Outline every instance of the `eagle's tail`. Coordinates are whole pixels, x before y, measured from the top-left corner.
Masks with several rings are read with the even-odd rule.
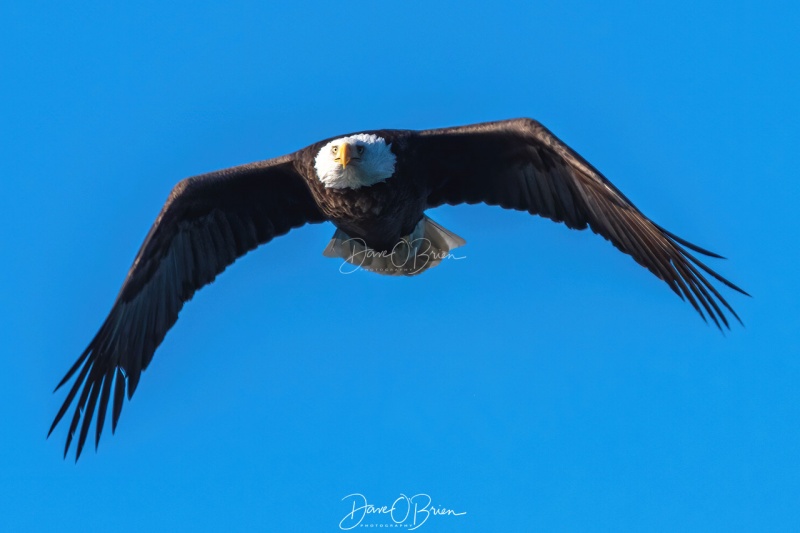
[[[444,259],[453,257],[450,251],[465,244],[465,240],[444,228],[424,215],[411,234],[402,238],[390,251],[376,251],[368,247],[362,239],[352,238],[338,228],[322,254],[327,257],[340,258],[345,260],[340,270],[344,273],[350,273],[360,268],[385,275],[403,275],[410,276],[418,274],[437,265]]]

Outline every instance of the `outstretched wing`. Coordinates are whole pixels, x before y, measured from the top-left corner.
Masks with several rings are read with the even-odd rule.
[[[538,122],[527,118],[454,128],[424,131],[410,141],[410,149],[416,159],[425,162],[418,171],[424,173],[429,187],[428,203],[430,208],[441,204],[484,203],[537,214],[576,229],[591,228],[667,283],[675,293],[689,301],[705,320],[707,315],[720,328],[729,326],[723,307],[740,322],[739,317],[702,272],[742,294],[746,293],[702,263],[689,250],[712,257],[721,257],[680,238],[657,225],[639,211],[622,193],[591,165]]]
[[[95,447],[99,442],[113,388],[112,433],[119,418],[126,390],[129,400],[135,391],[142,371],[148,366],[156,349],[175,322],[184,303],[238,258],[259,245],[302,225],[325,220],[313,199],[304,178],[296,171],[291,156],[232,168],[183,180],[171,192],[164,207],[149,232],[131,267],[110,313],[92,341],[58,385],[56,390],[77,373],[77,377],[51,427],[49,435],[65,414],[79,392],[64,451],[65,457],[82,417],[75,460],[80,456],[97,405]]]

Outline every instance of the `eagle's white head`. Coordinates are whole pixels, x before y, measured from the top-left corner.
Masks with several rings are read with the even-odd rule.
[[[331,141],[321,148],[315,159],[315,167],[319,180],[328,188],[350,188],[355,189],[366,186],[370,186],[383,181],[392,176],[395,170],[396,157],[391,150],[391,145],[387,145],[384,139],[373,134],[367,134],[361,133]]]

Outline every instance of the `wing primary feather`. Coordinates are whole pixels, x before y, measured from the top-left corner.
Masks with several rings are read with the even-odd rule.
[[[83,409],[84,410],[88,396],[94,385],[89,376],[84,385],[76,406],[72,420],[69,428],[67,440],[64,451],[65,458],[73,437],[77,429],[78,424],[80,420]]]
[[[115,376],[115,384],[114,399],[112,417],[112,434],[114,434],[121,412],[125,396],[125,377],[121,369],[117,368]]]
[[[684,261],[682,265],[684,269],[690,271],[686,274],[694,287],[696,293],[701,300],[705,302],[704,305],[709,314],[719,329],[723,329],[718,321],[719,318],[729,330],[730,326],[713,298],[711,297],[706,289],[708,282],[702,275],[698,275],[692,267],[690,263]],[[714,310],[709,308],[710,305]]]
[[[95,450],[97,450],[99,443],[105,420],[114,372],[113,367],[109,366],[104,378],[101,394],[98,407],[96,424],[95,445]]]
[[[724,306],[737,320],[742,326],[744,326],[743,322],[735,311],[721,294],[717,290],[697,269],[691,262],[687,261],[686,263],[689,269],[691,269],[694,274],[703,281],[705,285],[716,297]],[[683,253],[693,261],[697,262],[691,255],[684,251]],[[743,292],[743,294],[749,296],[748,294]]]
[[[143,329],[146,322],[146,316],[142,316],[142,307],[137,299],[135,318],[135,322],[131,319],[132,325],[128,328],[127,335],[126,350],[130,355],[130,359],[136,362],[131,372],[135,372],[137,368],[142,366],[143,352],[143,343],[144,339],[142,334],[139,330]]]
[[[92,365],[92,361],[87,361],[81,370],[73,385],[63,403],[52,424],[48,435],[49,436],[60,421],[70,406],[73,400],[84,381],[85,377]]]
[[[634,214],[630,218],[633,224],[638,228],[639,232],[637,234],[644,240],[643,250],[650,262],[661,274],[661,279],[667,283],[670,288],[674,292],[683,300],[685,299],[678,286],[676,279],[679,275],[669,260],[669,251],[663,243],[663,239],[659,239],[660,236],[652,232],[646,221]],[[665,255],[660,257],[655,254],[660,254]]]
[[[84,361],[91,351],[94,343],[94,339],[76,361],[57,385],[53,392],[57,391],[68,381],[81,365]],[[98,336],[96,334],[95,341]]]
[[[95,410],[96,403],[100,392],[103,379],[103,375],[97,376],[95,374],[98,367],[95,367],[89,377],[92,383],[92,389],[87,402],[83,415],[83,419],[80,433],[77,445],[75,461],[77,461],[80,456],[84,446]]]
[[[682,276],[699,302],[706,311],[711,319],[719,329],[722,329],[717,319],[705,298],[702,290],[698,286],[696,278],[689,273],[686,268],[687,263],[685,261],[677,260],[674,263],[679,272]]]
[[[113,362],[128,371],[134,365],[132,352],[128,349],[131,328],[136,325],[136,320],[140,318],[139,311],[138,298],[131,301],[122,303],[118,317],[115,321],[115,330],[112,334],[108,336],[108,341],[100,353],[105,353],[114,358]]]
[[[128,383],[127,392],[127,396],[130,401],[138,385],[139,380],[141,373],[140,371],[137,372],[132,372],[128,373],[127,379]]]
[[[630,226],[612,216],[608,216],[608,222],[612,225],[617,228],[617,233],[623,236],[627,243],[629,255],[633,256],[638,262],[647,268],[665,282],[670,288],[674,292],[683,300],[683,297],[675,282],[675,276],[665,269],[667,265],[675,271],[669,260],[662,260],[654,256],[648,245],[640,243],[635,236],[640,235],[647,240],[649,233],[644,222],[639,219],[638,213],[626,213],[629,218],[629,222],[639,227],[639,233],[632,235],[627,234]],[[602,196],[600,196],[608,209],[609,213],[613,214],[614,212]],[[662,248],[662,253],[667,251]]]
[[[613,211],[606,200],[601,196],[597,198],[601,201],[601,207],[605,207],[609,214],[607,218],[608,225],[608,229],[612,231],[616,238],[618,247],[636,259],[641,258],[637,261],[641,263],[644,258],[645,254],[639,247],[638,243],[635,242],[635,238],[631,237],[628,233],[625,222],[618,220]]]
[[[739,287],[717,273],[712,269],[706,265],[700,260],[684,249],[683,254],[695,264],[718,281],[732,289],[746,296],[751,296],[751,295]]]
[[[707,256],[720,259],[727,259],[720,255],[705,249],[685,240],[670,232],[658,225],[654,224],[660,231],[669,237],[673,240],[690,249]]]
[[[676,270],[678,274],[676,281],[687,299],[693,307],[700,315],[707,324],[707,320],[701,309],[694,297],[693,293],[686,284],[684,277],[681,273],[679,267],[674,259],[670,259],[672,265]]]
[[[699,281],[698,285],[701,290],[708,301],[714,309],[717,315],[726,328],[730,330],[730,326],[728,322],[727,318],[718,305],[717,300],[710,295],[708,289],[712,287],[708,281],[699,273],[695,272],[695,276]],[[688,266],[693,272],[695,271],[690,264]]]

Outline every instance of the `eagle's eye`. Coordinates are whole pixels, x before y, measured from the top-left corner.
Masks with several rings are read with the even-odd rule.
[[[363,154],[364,150],[364,146],[363,145],[359,145],[358,147],[357,145],[357,152],[359,155]]]
[[[335,146],[332,146],[331,151],[334,155],[335,154],[338,152],[338,146],[334,145]]]

